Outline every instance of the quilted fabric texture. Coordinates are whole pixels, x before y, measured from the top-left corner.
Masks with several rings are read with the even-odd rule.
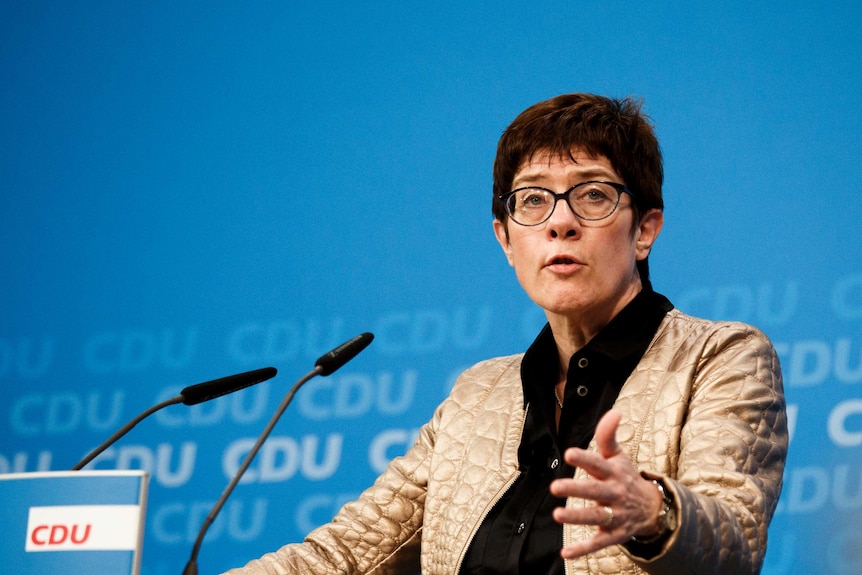
[[[612,574],[759,573],[765,552],[767,529],[779,497],[788,440],[782,383],[777,356],[764,334],[741,323],[719,323],[696,319],[674,310],[665,318],[647,352],[623,388],[614,407],[624,415],[616,438],[643,474],[662,479],[674,498],[680,525],[657,556],[638,558],[622,545],[611,547],[567,563],[567,573]],[[517,478],[517,453],[525,418],[519,371],[521,355],[492,359],[475,365],[462,375],[407,454],[392,461],[382,476],[354,502],[346,504],[331,523],[313,531],[302,544],[289,545],[228,573],[232,575],[321,574],[456,574],[472,537],[487,512]],[[562,544],[591,536],[592,527],[565,525]],[[567,506],[586,506],[592,503],[570,497]]]

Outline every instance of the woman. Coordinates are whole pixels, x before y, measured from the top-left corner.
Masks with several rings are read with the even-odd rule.
[[[684,315],[650,287],[647,260],[663,225],[661,154],[652,128],[636,102],[573,93],[536,104],[519,115],[501,137],[494,168],[494,233],[525,291],[546,313],[548,323],[526,353],[484,361],[463,373],[407,454],[394,460],[371,487],[300,544],[290,545],[230,573],[418,573],[545,573],[758,573],[765,553],[767,528],[779,496],[788,438],[780,370],[774,349],[762,333],[744,324],[711,322]]]

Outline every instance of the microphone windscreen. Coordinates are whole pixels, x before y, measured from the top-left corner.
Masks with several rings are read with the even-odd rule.
[[[205,382],[190,386],[182,390],[180,394],[183,398],[184,405],[195,405],[245,388],[270,379],[276,375],[277,371],[274,367],[266,367]]]
[[[374,337],[372,333],[366,332],[351,339],[322,356],[315,362],[315,366],[321,368],[319,374],[326,377],[337,370],[353,358],[370,344]]]

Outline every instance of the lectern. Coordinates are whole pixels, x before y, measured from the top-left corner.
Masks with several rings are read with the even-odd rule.
[[[62,573],[66,575],[139,575],[144,528],[148,473],[141,471],[63,471],[5,474],[0,476],[0,527],[3,535],[0,539],[0,564],[6,573],[33,574]]]

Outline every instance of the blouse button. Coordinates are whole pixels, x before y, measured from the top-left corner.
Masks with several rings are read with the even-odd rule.
[[[579,385],[576,389],[576,393],[581,397],[585,397],[588,393],[588,389],[587,387],[583,385]]]
[[[584,368],[588,366],[589,362],[587,358],[581,357],[578,361],[578,367],[580,368]]]

